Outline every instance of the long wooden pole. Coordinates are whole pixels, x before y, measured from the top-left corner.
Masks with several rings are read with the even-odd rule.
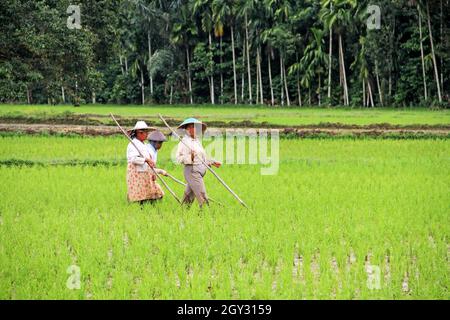
[[[167,177],[171,178],[171,179],[179,184],[184,185],[182,186],[186,187],[186,183],[183,182],[171,175],[172,174],[167,173]],[[223,206],[223,204],[216,200],[215,200],[208,196],[208,201],[210,201],[218,204],[222,206]]]
[[[250,209],[248,207],[232,189],[227,185],[203,159],[199,158],[201,161],[205,166],[219,181],[238,201],[241,205],[248,209]],[[180,142],[183,143],[192,153],[192,150],[182,139],[168,124],[163,117],[159,113],[159,118],[162,120],[165,125]]]
[[[141,157],[145,158],[145,157],[141,152],[127,133],[120,125],[113,115],[112,112],[110,115],[120,130],[127,138],[137,150]],[[181,202],[179,198],[176,195],[170,188],[167,184],[157,173],[153,167],[149,166],[150,168],[156,176],[163,184],[166,188],[172,195],[177,201],[180,205],[181,203]]]
[[[167,176],[173,180],[174,181],[181,185],[186,186],[186,184],[173,176],[168,173],[167,172]]]

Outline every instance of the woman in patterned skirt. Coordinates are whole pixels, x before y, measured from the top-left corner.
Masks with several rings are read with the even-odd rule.
[[[151,168],[155,168],[155,163],[151,156],[148,149],[144,143],[147,139],[149,130],[152,129],[143,121],[138,121],[131,132],[131,137],[134,145],[130,142],[127,148],[127,159],[128,163],[127,172],[127,186],[128,190],[127,195],[128,201],[133,202],[138,202],[143,205],[146,202],[153,202],[163,197],[164,193],[160,186],[156,182],[156,176]]]

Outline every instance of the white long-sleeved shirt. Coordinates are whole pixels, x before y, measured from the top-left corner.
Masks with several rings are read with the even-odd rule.
[[[191,136],[187,135],[182,138],[183,142],[179,141],[176,157],[178,163],[186,165],[197,165],[202,164],[202,160],[206,162],[209,165],[215,161],[208,158],[204,149],[201,143],[198,139],[190,137]],[[194,161],[192,161],[191,154],[191,150],[195,152]]]
[[[149,143],[145,145],[149,152],[151,156],[151,158],[155,163],[156,165],[157,159],[158,151],[155,149],[153,145]]]
[[[157,161],[158,152],[153,146],[152,144],[145,144],[145,145],[149,152],[151,159],[155,162],[155,166]],[[154,168],[156,172],[156,173],[164,175],[166,174],[166,171],[162,169],[156,168]]]
[[[135,165],[138,172],[142,172],[148,170],[149,166],[148,165],[145,161],[145,159],[146,158],[150,158],[152,159],[151,155],[148,149],[144,143],[139,140],[135,138],[134,137],[133,142],[142,154],[145,157],[144,159],[136,149],[131,142],[128,144],[127,151],[127,159],[128,163],[131,163]]]

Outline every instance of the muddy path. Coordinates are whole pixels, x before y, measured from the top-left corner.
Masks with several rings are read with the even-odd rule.
[[[425,124],[421,123],[415,124],[402,124],[382,123],[360,124],[354,124],[335,122],[323,122],[312,124],[285,125],[272,123],[266,121],[258,122],[249,120],[233,121],[213,120],[206,117],[205,122],[210,128],[270,128],[283,130],[286,129],[312,129],[351,130],[355,129],[370,130],[443,130],[450,130],[450,124],[444,121],[440,124]],[[28,124],[39,125],[44,124],[54,126],[97,126],[101,127],[116,126],[113,121],[108,115],[82,114],[68,114],[65,113],[57,115],[12,115],[0,116],[0,124],[23,125]],[[132,127],[139,120],[143,118],[126,116],[115,116],[124,127]],[[146,117],[146,123],[151,126],[159,127],[163,125],[161,121],[155,117],[148,119]],[[184,120],[170,117],[166,117],[166,121],[172,126],[176,126]]]
[[[446,138],[450,138],[450,128],[435,128],[431,127],[427,128],[383,128],[373,127],[353,128],[313,127],[297,128],[287,127],[285,128],[277,128],[281,136],[293,138],[312,137],[337,137],[341,136],[368,137],[383,137],[406,138],[425,138],[429,137]],[[32,134],[69,135],[98,136],[100,135],[105,136],[121,134],[116,127],[101,125],[83,125],[61,124],[31,124],[9,123],[0,123],[0,133],[5,132],[13,133]],[[210,127],[207,131],[209,135],[214,135],[227,133],[236,134],[240,132],[247,133],[251,131],[270,130],[275,129],[253,128],[246,127],[242,128],[222,128]],[[169,133],[167,128],[155,127],[167,134]]]

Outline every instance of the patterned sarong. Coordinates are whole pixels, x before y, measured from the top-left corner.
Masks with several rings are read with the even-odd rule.
[[[132,202],[153,199],[159,199],[164,196],[164,192],[156,181],[152,180],[154,175],[150,168],[143,172],[138,172],[135,165],[129,162],[127,169],[127,178],[126,176],[128,191],[128,200]]]

